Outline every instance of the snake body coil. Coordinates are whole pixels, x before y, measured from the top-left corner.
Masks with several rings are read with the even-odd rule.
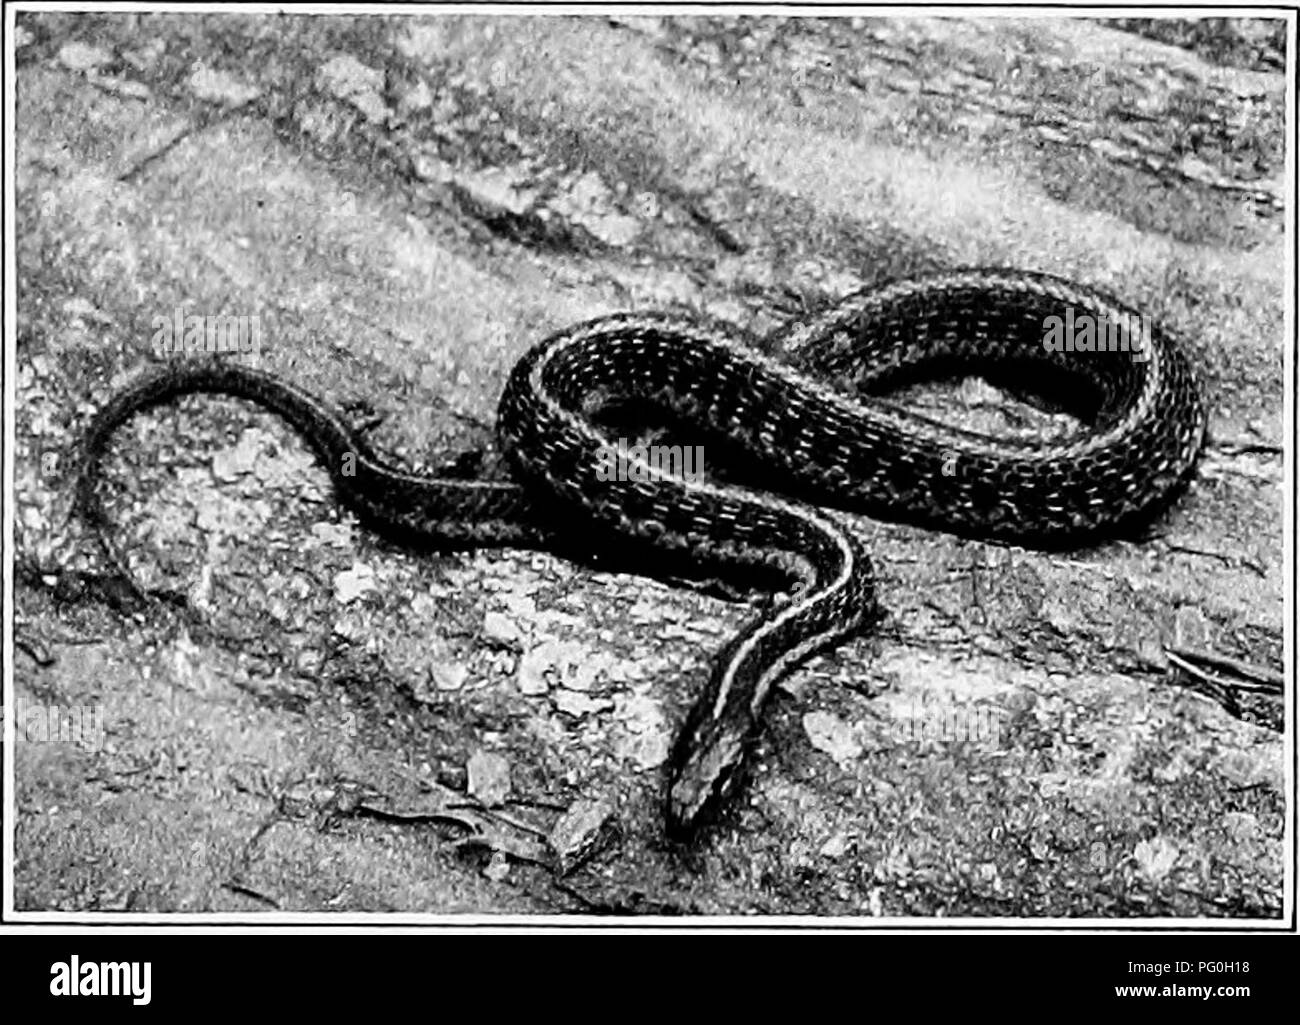
[[[722,649],[673,749],[667,811],[671,831],[688,834],[733,788],[773,685],[801,659],[862,629],[876,614],[871,564],[855,535],[813,503],[830,504],[973,536],[1058,547],[1109,534],[1164,503],[1194,465],[1205,431],[1206,411],[1189,364],[1167,336],[1099,292],[1048,275],[998,270],[966,270],[888,284],[855,294],[777,340],[785,362],[765,355],[735,327],[676,316],[620,314],[568,328],[538,343],[514,367],[500,402],[497,430],[518,482],[468,481],[407,473],[380,460],[337,412],[305,391],[268,374],[227,363],[177,364],[126,388],[97,413],[86,433],[77,505],[102,539],[107,525],[94,489],[99,461],[115,428],[138,411],[191,392],[223,393],[252,401],[285,417],[322,457],[341,500],[376,530],[443,546],[557,548],[576,537],[591,545],[626,545],[678,563],[780,574],[796,585],[791,599],[748,624]],[[948,426],[871,397],[910,379],[980,372],[1012,385],[1055,386],[1088,425],[1060,443],[993,438]],[[761,471],[763,492],[724,481],[665,476],[649,464],[609,479],[607,454],[616,443],[588,412],[595,399],[647,402],[748,469],[747,484]],[[1081,351],[1045,343],[1053,318],[1122,324],[1124,346]],[[852,381],[858,395],[833,388],[824,378]]]

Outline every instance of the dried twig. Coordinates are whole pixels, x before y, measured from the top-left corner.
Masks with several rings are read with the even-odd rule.
[[[1169,659],[1199,676],[1203,674],[1187,663],[1195,662],[1229,673],[1254,683],[1235,683],[1231,685],[1243,689],[1282,694],[1285,687],[1284,675],[1271,669],[1211,652],[1177,646],[1165,645],[1164,650]]]

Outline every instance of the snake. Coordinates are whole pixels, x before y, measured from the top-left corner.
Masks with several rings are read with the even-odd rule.
[[[74,506],[108,550],[108,521],[96,484],[114,431],[136,413],[194,392],[241,398],[279,415],[298,432],[325,465],[337,499],[368,527],[390,537],[444,549],[494,547],[643,553],[648,572],[687,569],[766,580],[775,595],[719,649],[669,752],[665,817],[668,834],[688,840],[720,815],[739,788],[775,685],[804,660],[868,630],[881,616],[871,558],[844,512],[922,526],[969,538],[1045,549],[1068,548],[1126,535],[1169,505],[1190,479],[1206,433],[1207,409],[1195,369],[1174,337],[1104,291],[1047,273],[1001,268],[961,268],[870,285],[761,339],[732,324],[691,313],[633,312],[610,314],[559,330],[532,345],[511,369],[497,408],[496,439],[510,472],[505,479],[468,479],[446,473],[410,472],[385,460],[338,409],[284,378],[226,358],[176,360],[120,389],[92,416],[82,440]],[[1063,438],[999,436],[969,431],[889,400],[889,394],[914,382],[972,375],[1059,401],[1081,424]],[[666,474],[636,447],[621,449],[626,472],[609,474],[609,452],[617,440],[598,412],[619,402],[640,402],[724,461],[704,475]],[[1122,340],[1098,330],[1087,344],[1053,343],[1048,325],[1081,322],[1124,324]]]

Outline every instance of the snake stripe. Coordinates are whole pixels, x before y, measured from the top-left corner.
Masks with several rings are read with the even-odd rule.
[[[969,269],[889,283],[854,294],[769,340],[772,355],[734,326],[683,316],[631,313],[602,317],[555,333],[534,345],[513,367],[498,408],[497,434],[515,480],[469,481],[408,473],[381,460],[338,413],[308,393],[272,375],[227,363],[177,364],[126,388],[95,415],[85,439],[77,504],[109,550],[94,484],[111,432],[137,411],[191,392],[216,392],[246,398],[285,417],[322,457],[342,503],[380,532],[443,547],[511,546],[569,551],[635,550],[661,566],[776,576],[795,591],[790,599],[747,623],[719,652],[674,744],[669,768],[667,822],[674,835],[689,835],[734,792],[775,684],[801,660],[866,628],[877,615],[873,569],[857,535],[817,507],[829,505],[969,536],[1046,547],[1070,546],[1117,534],[1163,507],[1190,476],[1203,441],[1207,415],[1195,373],[1172,338],[1108,295],[1050,275],[1015,270]],[[886,400],[887,393],[913,381],[973,373],[1012,389],[1048,394],[1085,423],[1065,440],[985,436],[933,420]],[[601,472],[617,440],[596,414],[621,399],[649,405],[703,449],[722,454],[726,477],[698,480],[669,475],[628,453],[629,472],[611,480]],[[1075,316],[1124,324],[1123,349],[1046,345],[1046,324]],[[342,473],[347,455],[355,460],[355,474]]]

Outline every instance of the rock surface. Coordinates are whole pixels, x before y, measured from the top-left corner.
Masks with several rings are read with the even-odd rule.
[[[88,709],[81,743],[21,743],[17,748],[16,904],[19,911],[349,911],[1279,918],[1285,857],[1282,707],[1272,688],[1165,652],[1210,651],[1272,681],[1283,663],[1283,76],[1276,23],[1232,21],[1210,36],[1064,19],[316,17],[19,14],[17,160],[16,695],[32,709]],[[663,759],[711,656],[746,609],[638,577],[593,573],[548,555],[512,551],[429,558],[380,544],[333,504],[326,476],[286,425],[233,402],[197,398],[139,418],[121,432],[108,471],[116,540],[141,582],[186,594],[209,628],[195,633],[162,610],[126,611],[87,538],[65,522],[77,430],[114,388],[159,358],[158,334],[177,315],[256,317],[260,364],[377,418],[376,445],[419,468],[490,443],[495,403],[513,362],[544,333],[615,309],[687,308],[762,332],[888,276],[974,263],[1044,269],[1116,292],[1181,335],[1212,395],[1211,437],[1191,491],[1146,537],[1062,556],[988,545],[860,519],[880,573],[883,628],[794,674],[775,701],[744,800],[693,852],[662,839]],[[988,387],[927,388],[915,401],[979,430],[1044,419]],[[510,771],[491,808],[466,790],[487,764]],[[558,828],[596,806],[590,829]]]

